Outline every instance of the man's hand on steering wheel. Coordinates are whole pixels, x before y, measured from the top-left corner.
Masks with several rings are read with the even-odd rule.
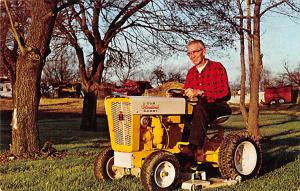
[[[204,91],[197,89],[187,88],[189,89],[186,89],[184,93],[185,93],[186,96],[190,98],[188,99],[196,98],[194,97],[202,96],[204,93]]]
[[[166,93],[167,97],[184,97],[184,89],[169,89]]]

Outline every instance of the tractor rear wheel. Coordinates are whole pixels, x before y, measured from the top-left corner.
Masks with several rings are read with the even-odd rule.
[[[238,131],[240,132],[235,132],[228,135],[224,140],[221,145],[219,156],[219,169],[221,174],[223,178],[227,178],[239,180],[242,179],[248,179],[257,176],[261,167],[262,161],[262,152],[261,147],[259,142],[253,139],[247,131]]]
[[[141,181],[146,191],[153,191],[151,190],[160,191],[170,191],[174,189],[177,185],[179,178],[179,173],[180,165],[177,159],[172,153],[165,151],[157,151],[152,153],[146,158],[141,170]]]
[[[111,180],[116,179],[116,172],[113,168],[114,162],[114,153],[111,147],[105,147],[105,148],[101,150],[96,159],[94,165],[94,174],[97,180],[100,181],[107,180]],[[120,176],[118,178],[122,178]]]
[[[285,103],[285,99],[284,98],[280,98],[278,101],[279,104],[284,104]]]

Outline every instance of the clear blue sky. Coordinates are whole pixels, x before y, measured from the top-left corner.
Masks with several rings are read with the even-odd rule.
[[[264,16],[261,25],[261,49],[264,56],[263,59],[264,67],[268,69],[274,73],[279,73],[283,71],[284,62],[287,62],[291,68],[296,67],[300,62],[300,19],[297,19],[296,22],[285,16],[281,16],[277,14],[276,16]],[[229,50],[230,58],[219,58],[227,69],[228,74],[230,81],[236,80],[240,74],[239,51]]]

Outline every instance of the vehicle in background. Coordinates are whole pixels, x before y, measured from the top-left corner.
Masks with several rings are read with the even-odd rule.
[[[78,82],[65,82],[63,83],[57,84],[41,83],[40,88],[40,90],[42,97],[51,98],[76,98],[83,97],[83,93],[81,89],[81,84]]]
[[[84,96],[82,91],[81,90],[81,84],[78,82],[68,82],[59,85],[53,88],[54,90],[54,97],[61,98],[69,97],[70,99],[71,97],[76,98],[82,97]]]
[[[264,103],[267,104],[273,105],[276,104],[281,104],[294,102],[297,95],[297,93],[293,90],[293,86],[289,85],[289,86],[270,87],[265,88],[264,96],[265,100]]]
[[[112,94],[115,95],[120,95],[135,96],[139,96],[143,94],[147,89],[151,89],[152,87],[149,81],[139,81],[127,80],[127,81],[123,83],[121,87],[114,90],[113,90]]]

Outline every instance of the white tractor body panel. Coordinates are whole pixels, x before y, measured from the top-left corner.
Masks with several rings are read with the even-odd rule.
[[[132,153],[118,152],[115,151],[114,154],[114,166],[119,167],[128,168],[132,168],[134,167],[134,163],[133,159],[134,161],[133,155]]]
[[[133,114],[143,114],[141,115],[149,114],[153,115],[154,114],[160,114],[164,115],[165,114],[172,115],[185,114],[186,110],[186,102],[184,98],[165,97],[135,96],[129,96],[130,100],[131,98],[132,110]]]

